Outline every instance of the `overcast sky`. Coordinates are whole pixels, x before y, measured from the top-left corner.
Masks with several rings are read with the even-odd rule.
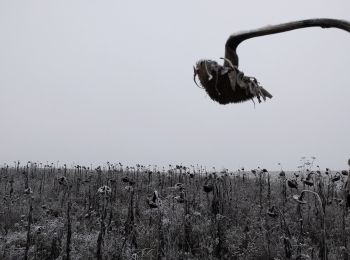
[[[296,169],[302,156],[315,156],[321,168],[346,169],[350,151],[349,121],[350,101],[349,71],[350,63],[350,34],[337,29],[310,28],[248,40],[239,46],[240,68],[246,75],[253,76],[275,97],[254,107],[252,102],[223,106],[213,101],[193,83],[193,66],[197,60],[204,58],[217,60],[224,55],[224,44],[229,35],[236,32],[294,20],[312,18],[336,18],[350,20],[350,1],[303,0],[289,1],[272,0],[258,1],[85,1],[32,1],[0,0],[0,162],[13,164],[13,160],[89,164],[101,164],[107,161],[128,164],[197,164],[235,169],[239,167],[278,169],[277,163],[281,163],[285,169]]]

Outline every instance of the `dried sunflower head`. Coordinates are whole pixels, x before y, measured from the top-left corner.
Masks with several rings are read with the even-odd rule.
[[[344,20],[321,18],[317,19],[310,19],[294,21],[275,25],[271,25],[253,30],[235,33],[229,36],[225,44],[225,53],[224,64],[220,66],[217,62],[210,60],[200,60],[194,68],[194,79],[197,75],[200,82],[203,87],[211,98],[218,103],[223,104],[243,102],[256,97],[260,103],[260,98],[266,99],[266,97],[271,98],[271,94],[258,84],[255,78],[244,76],[243,72],[238,70],[239,58],[237,52],[237,47],[244,41],[252,38],[290,31],[303,28],[312,27],[330,28],[332,27],[344,30],[350,33],[350,22]],[[350,167],[350,158],[348,163]]]
[[[253,98],[257,98],[260,104],[261,98],[266,101],[266,97],[272,98],[272,95],[261,86],[255,78],[246,76],[236,67],[231,64],[233,63],[227,63],[230,65],[219,65],[216,61],[208,60],[199,60],[194,68],[194,80],[198,87],[199,86],[196,81],[196,77],[198,77],[200,84],[205,90],[211,99],[221,104],[237,103],[249,100],[253,100]]]

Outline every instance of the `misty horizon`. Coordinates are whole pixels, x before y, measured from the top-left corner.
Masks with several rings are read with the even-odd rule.
[[[350,3],[344,0],[336,3],[315,1],[284,3],[275,0],[258,3],[249,1],[239,4],[224,0],[220,5],[209,1],[165,3],[158,1],[134,4],[109,1],[102,3],[89,1],[61,2],[36,1],[30,2],[4,1],[0,3],[0,29],[2,41],[0,49],[0,119],[2,123],[0,142],[0,163],[10,164],[14,161],[64,162],[68,164],[97,165],[110,161],[133,165],[138,163],[146,165],[195,164],[236,169],[242,167],[253,169],[259,167],[278,170],[280,162],[286,170],[297,168],[301,156],[315,156],[321,168],[346,169],[349,156],[349,121],[346,115],[349,108],[348,68],[350,64],[350,38],[348,33],[337,29],[310,28],[248,40],[239,46],[240,68],[247,76],[254,76],[274,97],[255,106],[252,102],[222,106],[212,101],[203,90],[197,88],[193,81],[193,67],[199,59],[220,60],[224,55],[224,44],[232,33],[290,21],[312,18],[332,18],[349,20]]]

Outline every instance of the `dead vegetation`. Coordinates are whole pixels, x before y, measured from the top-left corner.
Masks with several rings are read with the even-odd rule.
[[[305,163],[295,174],[283,172],[272,173],[260,168],[248,171],[243,168],[237,171],[208,171],[199,166],[186,167],[179,165],[162,170],[141,166],[125,167],[120,164],[112,164],[94,169],[80,165],[70,169],[65,166],[43,165],[30,162],[22,167],[18,162],[15,167],[3,166],[0,173],[0,259],[7,259],[278,259],[348,259],[349,215],[349,191],[347,183],[349,171],[334,172],[328,169],[323,171]]]

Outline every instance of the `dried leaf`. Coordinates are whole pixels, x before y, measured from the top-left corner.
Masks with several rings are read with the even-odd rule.
[[[246,85],[244,81],[244,74],[242,72],[238,72],[237,77],[237,84],[242,88],[246,88]]]

